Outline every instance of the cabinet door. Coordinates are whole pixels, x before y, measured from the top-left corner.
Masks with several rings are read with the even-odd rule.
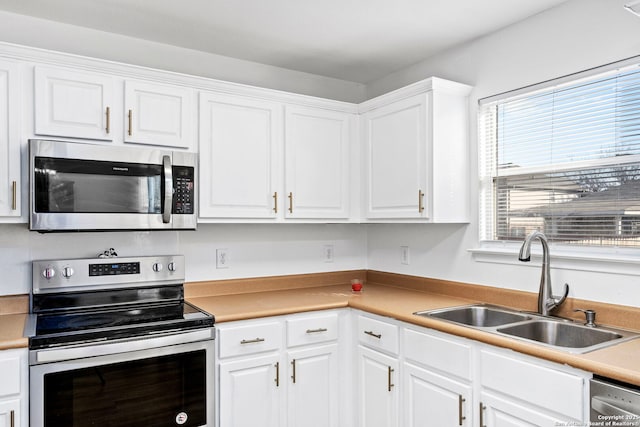
[[[0,427],[17,427],[21,426],[21,419],[20,400],[0,400]]]
[[[277,171],[280,167],[278,161],[281,151],[282,138],[281,123],[282,112],[279,104],[246,98],[214,94],[200,93],[200,217],[209,218],[275,218],[278,212],[278,193]]]
[[[220,369],[219,418],[221,427],[254,427],[258,426],[271,427],[281,427],[282,383],[279,355],[255,357],[245,358],[230,362],[220,362],[219,369]]]
[[[582,423],[566,418],[561,418],[545,411],[541,409],[535,409],[499,396],[486,392],[481,394],[481,402],[478,409],[480,412],[480,425],[488,427],[549,427],[567,425],[585,425]]]
[[[393,427],[398,426],[399,404],[397,382],[399,378],[398,365],[398,360],[362,346],[358,346],[358,388],[357,393],[360,400],[358,407],[360,427]]]
[[[20,125],[19,121],[20,113],[20,89],[21,85],[19,67],[17,63],[6,61],[0,61],[0,216],[7,217],[17,217],[21,216],[20,179]]]
[[[338,344],[326,345],[288,352],[288,425],[298,427],[334,427],[339,425],[338,400],[339,393],[338,384]]]
[[[411,427],[472,426],[472,410],[471,387],[409,363],[404,363],[403,368],[403,375],[404,403],[403,414],[406,418],[402,426]]]
[[[185,148],[193,148],[192,133],[192,89],[178,86],[169,86],[152,83],[136,81],[125,81],[125,114],[124,141],[128,142],[161,146]]]
[[[286,110],[285,123],[285,191],[287,197],[285,213],[286,218],[347,218],[349,214],[349,143],[350,129],[353,118],[351,114],[328,111],[327,110],[288,106]]]
[[[41,67],[37,66],[35,70],[35,134],[102,140],[112,140],[112,124],[114,113],[112,100],[114,89],[114,83],[112,77],[89,73],[84,73],[71,70]]]
[[[426,172],[427,164],[427,136],[428,94],[422,94],[367,112],[364,117],[364,128],[366,157],[367,187],[367,218],[425,218],[428,211],[424,194],[427,190]]]

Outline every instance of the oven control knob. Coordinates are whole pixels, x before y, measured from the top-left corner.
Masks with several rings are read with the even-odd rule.
[[[47,267],[43,270],[42,274],[46,279],[50,279],[54,277],[55,275],[55,270],[51,267]]]
[[[168,270],[172,272],[175,272],[176,270],[176,266],[174,262],[170,262],[167,266]]]
[[[62,271],[62,273],[63,277],[68,278],[69,278],[74,274],[74,270],[70,267],[64,267]]]
[[[154,263],[152,267],[153,271],[158,272],[162,271],[163,269],[163,264],[161,263]]]

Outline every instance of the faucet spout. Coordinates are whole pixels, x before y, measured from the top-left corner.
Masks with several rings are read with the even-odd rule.
[[[538,299],[538,312],[545,316],[558,307],[566,300],[569,290],[569,286],[565,283],[563,295],[560,297],[553,296],[550,273],[550,259],[548,243],[545,235],[539,231],[534,231],[526,237],[521,247],[518,257],[520,261],[526,262],[530,261],[530,252],[532,242],[536,239],[540,240],[543,251],[542,268]]]

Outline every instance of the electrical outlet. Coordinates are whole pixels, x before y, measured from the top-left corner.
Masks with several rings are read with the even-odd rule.
[[[324,245],[323,250],[323,259],[325,263],[332,263],[334,259],[334,246],[332,245]]]
[[[220,249],[216,249],[216,268],[218,269],[222,269],[229,268],[229,258],[228,249],[224,248],[218,248]]]
[[[400,258],[401,264],[405,265],[409,265],[410,263],[410,254],[409,247],[407,246],[401,246],[400,249]]]

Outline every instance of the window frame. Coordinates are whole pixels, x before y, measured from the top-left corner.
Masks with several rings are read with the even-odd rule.
[[[522,242],[515,240],[498,240],[488,239],[484,236],[493,236],[493,231],[488,228],[494,226],[488,221],[495,221],[495,193],[489,198],[486,193],[494,191],[493,180],[496,176],[496,166],[489,167],[487,163],[487,149],[483,133],[483,107],[503,100],[530,97],[537,93],[574,85],[597,76],[605,77],[608,73],[612,75],[632,68],[640,69],[640,55],[593,68],[484,98],[478,100],[477,122],[478,162],[478,174],[480,193],[478,203],[478,230],[479,246],[468,250],[476,261],[518,265],[517,254]],[[640,275],[638,264],[640,260],[640,247],[606,246],[579,246],[550,242],[553,258],[552,264],[553,268],[634,275]],[[612,160],[602,159],[571,163],[572,168],[605,164],[610,164]],[[518,174],[548,171],[550,167],[547,165],[540,167],[535,166],[519,170]],[[540,252],[536,251],[536,245],[533,250],[533,263],[540,263]],[[640,160],[639,154],[625,161]],[[505,176],[503,169],[499,177]],[[487,203],[493,204],[490,208]]]

